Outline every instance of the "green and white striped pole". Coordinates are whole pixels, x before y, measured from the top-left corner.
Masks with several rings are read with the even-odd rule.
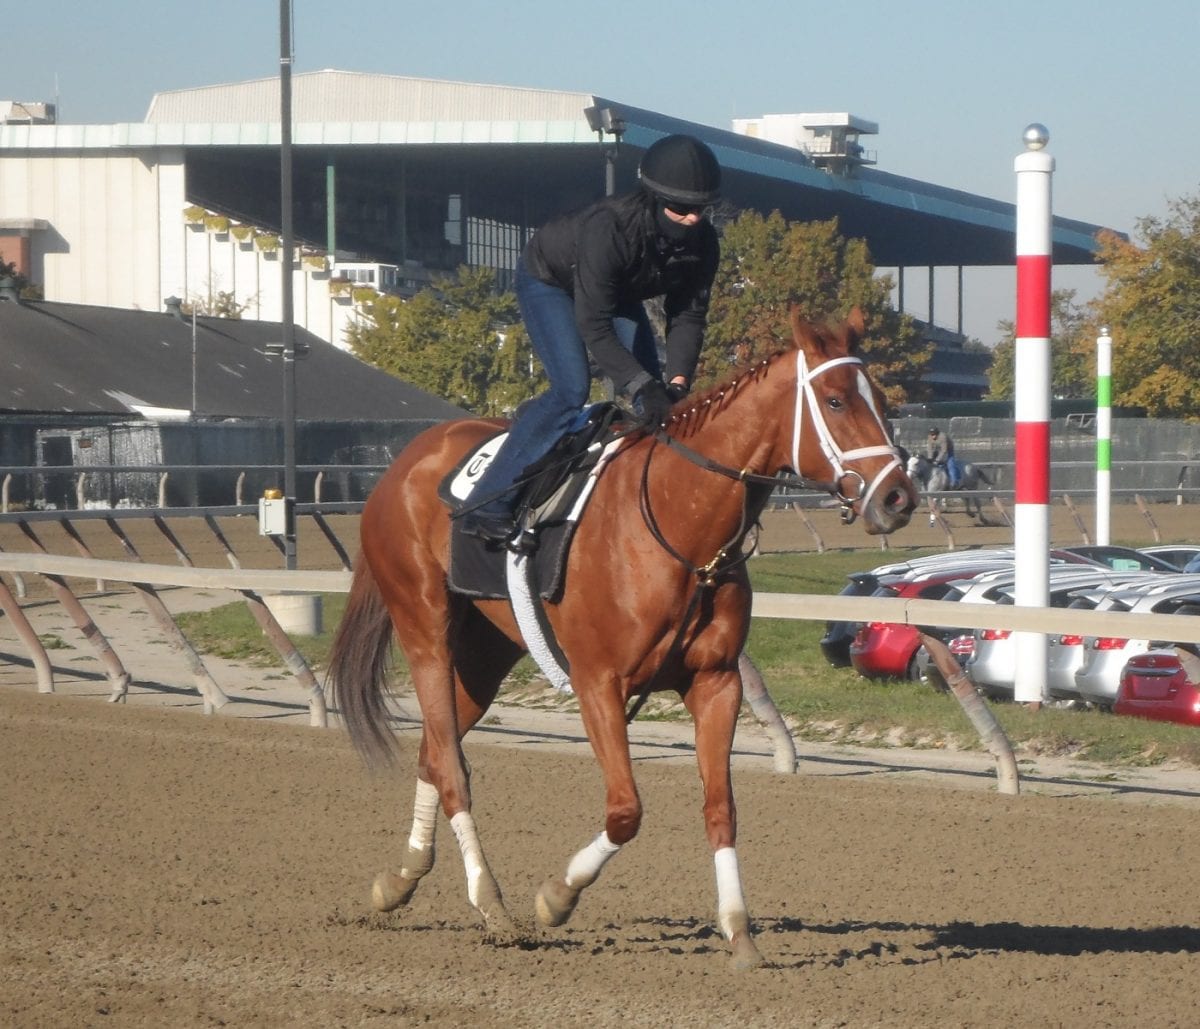
[[[1111,405],[1112,401],[1111,384],[1111,366],[1112,342],[1108,327],[1102,327],[1097,341],[1097,402],[1096,419],[1097,459],[1095,516],[1096,542],[1100,545],[1108,545],[1110,541],[1111,475]]]

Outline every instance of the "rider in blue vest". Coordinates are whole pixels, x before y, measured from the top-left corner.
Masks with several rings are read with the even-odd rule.
[[[637,191],[608,198],[550,221],[535,233],[524,249],[516,274],[516,294],[529,337],[550,381],[548,390],[519,408],[506,440],[474,488],[473,497],[492,499],[461,516],[463,532],[499,543],[513,536],[514,484],[528,466],[546,454],[587,404],[591,379],[589,356],[650,427],[664,424],[674,403],[688,393],[702,344],[711,288],[719,260],[719,239],[705,212],[719,197],[720,167],[710,148],[694,137],[674,134],[658,140],[643,154]],[[667,327],[665,384],[643,299],[664,296]]]

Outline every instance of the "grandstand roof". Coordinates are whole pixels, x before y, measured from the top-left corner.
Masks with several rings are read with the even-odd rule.
[[[282,345],[282,327],[279,323],[197,316],[194,341],[191,321],[167,314],[74,304],[0,300],[0,414],[64,412],[156,418],[186,417],[194,406],[199,417],[278,418],[283,417],[283,359],[268,348]],[[463,416],[465,411],[367,364],[297,327],[296,346],[309,352],[296,363],[296,418],[304,420],[442,420]]]
[[[867,240],[874,262],[883,267],[1011,265],[1015,254],[1015,205],[864,166],[848,177],[818,169],[803,151],[588,94],[328,70],[293,75],[293,141],[299,157],[297,176],[310,175],[309,189],[323,188],[325,166],[319,155],[353,164],[356,176],[385,189],[395,180],[400,154],[422,154],[438,163],[438,179],[450,163],[462,169],[477,217],[512,222],[508,207],[521,208],[533,226],[568,205],[593,196],[603,181],[597,138],[583,113],[586,107],[613,108],[626,122],[616,163],[618,189],[633,186],[639,155],[665,133],[689,132],[705,140],[715,150],[724,170],[723,196],[736,206],[768,212],[778,208],[789,220],[838,219],[842,234]],[[139,124],[0,126],[0,148],[184,147],[189,155],[203,154],[205,168],[196,172],[196,181],[241,183],[259,176],[268,163],[260,151],[279,146],[279,80],[270,78],[159,93],[152,99],[145,122]],[[1060,265],[1092,263],[1101,226],[1063,218],[1053,219],[1053,260]],[[314,157],[314,168],[303,166],[305,152]],[[217,204],[221,196],[205,196],[204,203]]]

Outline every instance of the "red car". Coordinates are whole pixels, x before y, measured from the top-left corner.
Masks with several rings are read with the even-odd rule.
[[[860,675],[868,678],[881,677],[920,679],[921,673],[917,660],[921,640],[917,627],[904,623],[868,622],[860,625],[849,649],[851,664]],[[916,577],[882,580],[873,595],[939,600],[946,595],[952,584],[977,574],[979,569],[959,569],[924,574]]]
[[[1123,669],[1114,706],[1115,714],[1200,726],[1200,657],[1182,648],[1171,647],[1151,650],[1131,657]]]

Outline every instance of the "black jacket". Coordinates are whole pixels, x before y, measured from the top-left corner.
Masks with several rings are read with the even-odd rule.
[[[699,223],[687,245],[671,245],[656,228],[654,198],[642,191],[604,200],[546,223],[528,242],[524,257],[528,271],[539,280],[563,289],[574,298],[577,326],[591,356],[620,391],[633,392],[645,381],[646,372],[618,340],[611,325],[620,306],[663,295],[667,322],[666,347],[666,380],[682,374],[690,384],[702,344],[711,288],[719,258],[719,241],[715,230],[707,220]]]

